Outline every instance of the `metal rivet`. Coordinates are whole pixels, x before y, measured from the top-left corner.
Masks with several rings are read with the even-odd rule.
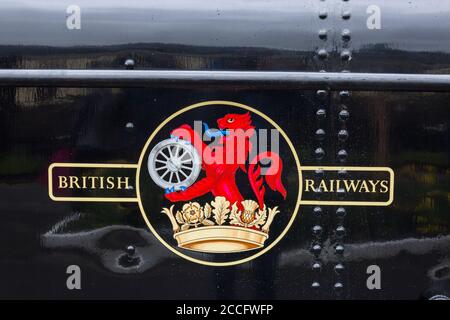
[[[346,195],[346,191],[342,188],[339,188],[337,191],[338,198],[342,200],[343,199],[344,199]]]
[[[327,31],[326,29],[323,29],[319,30],[319,31],[318,35],[321,40],[326,40],[327,38]]]
[[[348,172],[345,170],[338,170],[338,177],[342,179],[346,178],[348,176]]]
[[[335,282],[334,289],[339,290],[343,288],[343,284],[339,282],[337,282],[336,284]]]
[[[345,162],[348,156],[348,155],[346,151],[347,150],[341,149],[343,150],[339,150],[337,156],[340,162]]]
[[[324,175],[324,170],[322,170],[319,169],[314,171],[315,172],[315,176],[318,178],[322,178]]]
[[[135,63],[133,59],[127,59],[124,64],[124,65],[126,68],[127,69],[133,69],[135,65]]]
[[[318,111],[317,109],[316,115],[318,119],[324,119],[326,116],[326,110],[324,109],[319,109]]]
[[[349,20],[351,16],[351,12],[349,11],[344,11],[342,14],[342,18],[345,20]]]
[[[317,282],[313,282],[311,286],[311,287],[316,289],[320,288],[320,284]]]
[[[345,100],[349,98],[350,96],[350,92],[346,90],[342,90],[344,91],[340,91],[339,95],[341,99],[341,100]]]
[[[343,129],[341,129],[338,133],[338,139],[343,142],[347,140],[348,136],[349,135],[347,130]]]
[[[323,159],[324,155],[325,157],[325,153],[324,149],[323,149],[319,147],[320,148],[316,148],[314,152],[316,159],[319,160]]]
[[[450,297],[446,296],[447,295],[437,294],[439,295],[435,295],[429,298],[428,300],[442,300],[446,301],[450,300]]]
[[[325,131],[323,129],[320,129],[316,130],[316,134],[315,132],[316,138],[317,140],[321,141],[325,139]]]
[[[341,272],[345,270],[345,268],[343,264],[339,263],[337,264],[336,264],[334,268],[335,272],[339,274]]]
[[[326,19],[328,15],[328,14],[325,10],[321,10],[323,11],[320,11],[319,16],[320,19]]]
[[[328,92],[325,90],[318,90],[316,93],[317,97],[322,98],[320,99],[324,99],[328,96]]]
[[[127,124],[126,122],[125,128],[129,130],[134,129],[134,124],[132,122],[128,122]]]
[[[321,226],[317,225],[316,225],[312,228],[312,232],[317,235],[321,233],[323,229],[322,228]]]
[[[345,208],[341,207],[339,207],[336,211],[336,215],[341,218],[345,216],[346,215],[346,211]]]
[[[316,216],[320,216],[321,215],[323,211],[321,207],[314,207],[313,212]]]
[[[321,263],[317,261],[312,265],[312,269],[316,271],[320,271],[322,267]]]
[[[342,40],[345,41],[350,41],[351,39],[351,34],[350,30],[346,29],[344,29],[341,34]]]
[[[344,246],[342,245],[337,245],[335,248],[335,253],[338,254],[343,254],[344,252]]]
[[[321,253],[322,247],[318,244],[314,245],[311,249],[312,253],[316,254],[314,255],[319,255]]]
[[[351,54],[349,50],[344,50],[340,53],[342,54],[340,55],[342,60],[345,61],[350,61],[351,59]]]
[[[127,245],[125,252],[126,250],[127,255],[132,256],[135,254],[135,247],[131,245],[129,245],[128,247]]]
[[[324,60],[328,58],[328,53],[326,49],[321,49],[319,50],[318,50],[317,54],[319,58],[319,59]]]
[[[336,229],[336,236],[341,237],[345,236],[346,230],[344,226],[338,226]]]
[[[345,121],[349,119],[349,115],[350,116],[348,111],[346,110],[341,110],[339,113],[339,119],[343,121]]]

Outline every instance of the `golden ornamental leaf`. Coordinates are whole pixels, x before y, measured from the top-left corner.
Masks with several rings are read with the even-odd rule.
[[[163,213],[167,215],[170,214],[170,210],[167,208],[163,207],[161,213]]]
[[[204,219],[202,222],[203,225],[208,226],[213,226],[215,223],[212,221],[208,219]]]
[[[260,228],[260,226],[264,225],[265,222],[267,217],[266,208],[264,205],[264,210],[258,210],[258,212],[256,216],[256,218],[254,222],[252,222],[251,226],[255,226],[258,228]]]
[[[274,219],[274,217],[281,211],[279,211],[277,206],[273,207],[275,208],[269,208],[268,211],[268,215],[266,223],[261,228],[263,232],[268,232],[271,225]]]
[[[230,211],[229,207],[230,203],[224,198],[226,197],[219,196],[215,197],[215,201],[210,202],[214,208],[212,211],[214,214],[214,218],[216,222],[218,225],[222,225],[226,220],[228,218],[228,214]]]
[[[189,225],[188,224],[184,224],[181,226],[181,230],[184,231],[189,229]]]
[[[278,206],[273,207],[275,208],[269,209],[269,210],[273,216],[274,218],[280,211],[278,210]]]
[[[206,203],[205,207],[204,208],[204,214],[206,219],[210,218],[212,210],[211,205],[210,207],[209,203]]]
[[[177,211],[175,217],[178,223],[180,224],[184,224],[185,222],[183,218],[182,213],[179,211]]]
[[[245,225],[240,221],[240,219],[237,206],[235,202],[232,207],[232,209],[230,215],[230,224],[234,225],[243,226]]]

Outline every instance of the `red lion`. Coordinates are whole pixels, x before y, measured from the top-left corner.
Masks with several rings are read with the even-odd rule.
[[[190,126],[186,124],[172,131],[172,135],[190,142],[202,157],[202,169],[207,173],[205,177],[183,191],[179,191],[165,194],[166,198],[172,202],[183,201],[188,201],[210,192],[215,196],[223,196],[232,204],[236,203],[242,211],[241,203],[244,199],[236,185],[235,174],[239,168],[248,174],[249,181],[258,201],[260,208],[264,208],[265,187],[263,183],[263,176],[267,185],[274,191],[278,192],[286,199],[287,192],[281,180],[282,162],[278,154],[270,151],[262,152],[251,159],[247,170],[245,166],[252,148],[250,139],[255,132],[249,113],[241,114],[228,114],[216,121],[221,132],[226,132],[211,146],[205,144],[197,132]],[[270,160],[270,166],[265,174],[261,176],[261,166],[258,162]]]

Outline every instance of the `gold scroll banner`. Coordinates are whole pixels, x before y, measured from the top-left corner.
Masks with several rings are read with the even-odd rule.
[[[311,205],[374,206],[388,206],[394,201],[394,172],[391,168],[385,167],[358,167],[350,166],[346,167],[330,166],[307,166],[302,168],[303,186],[301,204],[306,205]],[[324,171],[319,178],[316,172],[319,170]],[[343,178],[342,172],[347,172]]]
[[[326,166],[304,166],[301,168],[302,174],[302,197],[300,203],[304,205],[326,205],[335,206],[339,205],[352,206],[388,206],[394,201],[394,172],[391,168],[385,167]],[[53,201],[100,202],[139,202],[136,193],[136,176],[137,164],[109,164],[87,163],[52,163],[48,169],[48,190],[49,196]],[[343,177],[341,172],[348,173]]]
[[[96,202],[138,202],[135,189],[135,183],[137,164],[105,164],[83,163],[52,163],[48,169],[48,188],[49,196],[52,200],[57,201]]]

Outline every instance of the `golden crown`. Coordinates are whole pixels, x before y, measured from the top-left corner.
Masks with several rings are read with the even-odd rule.
[[[175,204],[168,208],[163,208],[162,212],[168,216],[171,222],[174,233],[174,237],[177,241],[179,247],[196,251],[212,253],[232,253],[245,251],[262,248],[268,237],[269,228],[276,214],[279,213],[278,207],[270,208],[259,208],[258,202],[251,200],[245,200],[241,202],[243,210],[238,208],[237,203],[231,204],[225,197],[217,196],[214,200],[201,206],[198,202],[191,202],[183,204],[181,210],[175,210]]]

